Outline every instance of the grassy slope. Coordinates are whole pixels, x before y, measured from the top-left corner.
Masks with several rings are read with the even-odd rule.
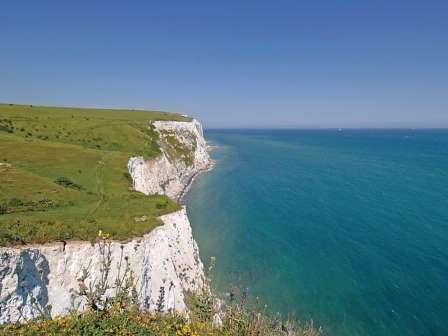
[[[62,239],[93,239],[101,229],[117,239],[124,239],[147,232],[159,224],[157,216],[178,209],[179,205],[164,196],[147,196],[130,191],[131,184],[126,165],[129,157],[133,155],[142,155],[149,159],[159,154],[156,132],[146,127],[151,120],[190,120],[177,114],[143,111],[43,107],[0,104],[0,164],[0,197],[0,245],[20,243],[44,242]],[[74,183],[70,186],[55,183],[59,177]],[[147,221],[136,222],[135,217],[147,216]]]

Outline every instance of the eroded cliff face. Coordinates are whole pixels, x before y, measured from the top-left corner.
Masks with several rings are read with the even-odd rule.
[[[153,122],[153,126],[159,134],[159,144],[161,149],[161,153],[157,158],[147,161],[142,157],[133,157],[129,159],[128,168],[134,182],[134,189],[148,195],[151,194],[165,194],[172,198],[177,199],[181,196],[184,190],[189,184],[192,178],[200,171],[206,169],[210,164],[210,160],[201,125],[198,121],[194,120],[190,122],[160,121]]]
[[[64,314],[72,307],[72,291],[79,289],[79,279],[83,269],[87,269],[89,274],[85,282],[94,284],[98,282],[101,276],[101,265],[105,255],[101,253],[99,245],[86,242],[69,242],[65,245],[61,243],[0,249],[0,323],[12,322],[35,317],[39,314],[39,310],[50,310],[52,316]],[[107,279],[112,288],[117,275],[124,270],[118,267],[120,261],[127,260],[136,281],[139,303],[142,309],[155,310],[162,287],[164,292],[163,309],[187,312],[183,292],[202,289],[204,284],[204,273],[197,246],[193,238],[185,207],[181,210],[161,217],[163,224],[142,237],[136,238],[126,243],[112,242],[110,246],[111,269]],[[150,194],[157,193],[164,194],[177,199],[191,180],[198,172],[208,167],[209,161],[201,126],[196,120],[191,122],[155,122],[153,126],[160,134],[161,155],[154,160],[146,161],[140,157],[130,158],[128,165],[129,171],[132,176],[135,190]],[[84,302],[78,299],[73,303],[82,309]],[[107,295],[113,295],[113,288],[107,291]]]

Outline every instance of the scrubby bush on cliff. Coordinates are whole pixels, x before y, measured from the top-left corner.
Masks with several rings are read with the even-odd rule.
[[[104,234],[100,231],[97,238],[97,242],[102,260],[101,259],[100,279],[96,282],[88,282],[87,280],[90,276],[90,264],[82,269],[80,277],[78,279],[78,289],[71,289],[72,295],[72,310],[75,314],[80,310],[80,306],[84,304],[88,310],[97,311],[107,311],[111,309],[119,309],[123,310],[127,309],[138,310],[138,300],[137,296],[136,283],[128,261],[128,257],[123,255],[123,247],[122,247],[120,259],[117,266],[118,272],[116,277],[112,285],[108,281],[112,265],[111,242],[108,235]],[[109,290],[113,290],[114,296],[107,295]]]

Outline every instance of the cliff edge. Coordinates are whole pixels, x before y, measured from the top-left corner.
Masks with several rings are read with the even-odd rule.
[[[82,309],[84,303],[71,301],[72,290],[77,290],[83,268],[88,270],[87,284],[96,284],[101,278],[101,264],[104,257],[98,244],[76,241],[70,241],[66,243],[52,243],[44,245],[29,245],[21,247],[4,247],[0,249],[0,323],[12,322],[36,317],[39,310],[47,310],[54,316],[67,313],[73,304],[78,305]],[[203,267],[184,206],[181,210],[159,217],[163,224],[141,237],[135,238],[125,243],[113,241],[110,246],[111,269],[107,279],[111,288],[106,295],[113,295],[113,282],[121,270],[119,265],[122,260],[126,259],[137,283],[137,294],[140,306],[145,310],[155,310],[162,291],[163,310],[174,310],[185,313],[184,291],[200,290],[204,284]],[[147,161],[142,157],[130,157],[128,164],[128,169],[132,179],[134,190],[147,194],[164,194],[178,200],[196,174],[208,167],[210,162],[201,125],[197,120],[190,121],[153,121],[149,127],[155,130],[159,135],[160,155]]]
[[[133,157],[129,159],[128,168],[133,180],[133,185],[134,189],[147,195],[152,194],[164,194],[174,199],[179,199],[186,188],[197,173],[207,168],[210,164],[210,159],[208,154],[201,124],[196,119],[190,122],[168,121],[155,121],[151,125],[159,135],[159,143],[161,154],[152,160],[147,161],[142,157]]]

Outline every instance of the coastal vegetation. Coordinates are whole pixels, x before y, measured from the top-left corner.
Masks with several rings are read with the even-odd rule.
[[[153,111],[47,107],[28,105],[0,104],[0,245],[43,243],[51,241],[72,239],[93,240],[99,230],[107,231],[112,238],[121,240],[144,234],[161,223],[156,217],[179,209],[179,205],[165,196],[159,195],[146,196],[131,190],[132,184],[126,165],[130,156],[143,155],[147,160],[159,155],[158,133],[149,127],[151,121],[160,120],[190,121],[191,119],[178,114]]]
[[[102,258],[101,272],[98,283],[85,283],[90,273],[87,268],[82,270],[79,280],[79,287],[72,290],[72,308],[70,314],[51,318],[51,306],[39,306],[35,298],[33,308],[38,318],[30,321],[5,324],[0,326],[0,335],[101,335],[142,335],[193,336],[323,336],[322,330],[311,323],[300,324],[292,320],[283,320],[277,315],[270,315],[264,307],[257,307],[249,304],[247,293],[234,290],[224,299],[218,296],[212,289],[210,282],[215,260],[212,258],[203,291],[187,293],[188,315],[171,310],[166,311],[164,305],[166,293],[163,286],[160,289],[155,311],[147,312],[138,304],[137,283],[125,257],[120,261],[118,275],[111,286],[107,280],[112,264],[109,235],[99,232],[97,239]],[[78,310],[80,298],[86,305],[87,309],[83,311]],[[115,294],[112,298],[104,294],[109,290],[113,290]]]
[[[274,317],[269,316],[258,310],[249,310],[242,307],[238,308],[238,304],[228,304],[226,310],[232,314],[224,318],[222,327],[214,326],[210,320],[194,314],[191,319],[175,313],[164,314],[158,313],[142,313],[137,308],[114,307],[104,311],[89,310],[81,314],[72,314],[52,319],[42,319],[23,324],[8,324],[0,327],[0,335],[21,335],[25,336],[56,335],[124,335],[175,336],[301,336],[323,336],[322,330],[309,323],[304,324],[284,323]]]
[[[180,160],[184,162],[188,166],[192,166],[194,159],[194,152],[196,148],[196,140],[191,138],[192,147],[190,148],[183,144],[178,141],[175,135],[171,132],[166,130],[161,130],[160,134],[163,139],[164,148],[166,152],[169,159],[172,160]]]

